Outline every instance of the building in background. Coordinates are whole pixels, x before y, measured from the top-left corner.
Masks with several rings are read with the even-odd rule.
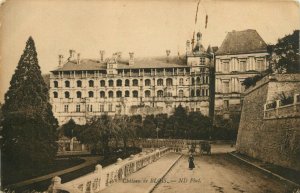
[[[244,90],[243,82],[246,78],[255,76],[266,70],[268,68],[267,55],[267,45],[256,30],[250,30],[238,31],[233,31],[228,33],[219,49],[216,51],[215,78],[215,118],[216,125],[219,119],[231,119],[241,114],[241,104],[243,99],[242,94]]]
[[[51,71],[50,82],[50,97],[54,114],[60,124],[66,123],[71,117],[77,124],[85,124],[87,120],[94,116],[99,116],[104,114],[113,115],[142,115],[164,113],[171,114],[177,106],[181,105],[188,111],[198,111],[205,115],[209,116],[210,103],[213,99],[210,96],[210,70],[213,66],[211,49],[205,50],[201,42],[201,35],[200,31],[197,35],[197,40],[196,44],[188,40],[186,44],[186,56],[171,56],[170,50],[166,50],[166,54],[164,57],[142,58],[135,58],[134,53],[129,53],[129,59],[125,60],[120,52],[114,54],[109,58],[105,58],[105,54],[104,50],[100,51],[100,55],[98,59],[81,59],[78,53],[76,58],[74,50],[70,50],[70,57],[64,62],[62,54],[59,57],[59,67],[55,70]]]

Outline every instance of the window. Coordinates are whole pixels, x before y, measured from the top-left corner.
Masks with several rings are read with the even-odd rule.
[[[172,86],[173,85],[172,80],[173,79],[170,78],[166,79],[166,82],[167,86]]]
[[[80,112],[80,104],[77,104],[76,107],[76,112]]]
[[[105,92],[104,91],[100,91],[100,98],[105,98]]]
[[[93,91],[89,91],[88,94],[89,99],[90,98],[94,97],[94,95]]]
[[[113,80],[109,80],[108,83],[109,81],[109,87],[113,87],[113,83],[114,85]]]
[[[194,97],[195,95],[195,91],[193,90],[191,90],[191,97]]]
[[[229,82],[223,82],[223,93],[229,93]]]
[[[246,70],[246,61],[239,61],[240,65],[240,71],[245,72]]]
[[[129,86],[129,80],[127,78],[125,81],[125,86]]]
[[[117,98],[121,98],[122,96],[122,91],[118,91],[116,92]]]
[[[57,92],[53,92],[53,98],[58,98],[58,93]]]
[[[145,82],[145,86],[150,86],[151,84],[151,83],[150,79],[146,79]]]
[[[164,91],[161,90],[157,91],[157,97],[163,97],[163,92]]]
[[[227,110],[229,109],[229,100],[224,100],[224,104],[223,102],[224,106],[224,109]]]
[[[92,112],[93,110],[93,106],[88,104],[86,107],[86,109],[88,112]]]
[[[196,79],[192,78],[192,85],[195,85],[195,80]]]
[[[65,92],[65,98],[70,98],[70,93],[69,92]]]
[[[54,81],[53,83],[55,88],[58,88],[58,81]]]
[[[222,61],[223,65],[223,68],[224,72],[229,72],[229,61]]]
[[[104,105],[102,103],[99,108],[99,110],[100,112],[104,112]]]
[[[151,96],[151,92],[148,90],[146,90],[145,93],[145,97],[150,97]]]
[[[69,81],[65,81],[65,87],[69,88],[70,86],[70,82]]]
[[[179,81],[179,85],[182,86],[183,84],[183,78],[180,78]]]
[[[205,91],[206,92],[206,96],[209,96],[209,92],[207,88]]]
[[[68,105],[64,105],[64,112],[67,113],[68,111]]]
[[[105,87],[105,81],[103,80],[100,81],[100,86],[103,87]]]
[[[94,82],[95,81],[91,80],[89,82],[89,87],[94,87]]]
[[[257,59],[256,62],[256,70],[259,71],[263,71],[264,69],[264,64],[263,60],[259,59]]]
[[[159,86],[163,86],[163,79],[158,79],[157,82],[158,87]]]
[[[134,98],[138,98],[138,91],[133,91],[132,93]]]
[[[209,84],[209,76],[204,77],[206,78],[206,84]]]
[[[200,58],[200,63],[201,65],[205,65],[205,58]]]
[[[196,91],[196,96],[198,96],[199,98],[200,94],[200,90],[198,88]]]
[[[172,92],[167,92],[166,95],[168,97],[172,97]]]
[[[179,97],[184,97],[183,90],[179,90]]]
[[[138,86],[138,80],[136,79],[135,78],[132,82],[133,87],[134,86]]]
[[[129,97],[130,93],[129,91],[125,91],[125,97]]]
[[[199,86],[200,82],[200,77],[197,77],[196,81],[196,85],[197,83]]]
[[[110,91],[108,92],[109,98],[113,98],[113,91]]]
[[[80,91],[77,91],[76,94],[77,98],[82,98],[82,95]]]
[[[110,111],[111,113],[112,109],[112,104],[108,104],[108,111]]]
[[[82,87],[82,81],[78,80],[77,83],[77,87]]]
[[[122,80],[118,79],[117,82],[117,86],[122,86]]]
[[[205,96],[205,90],[203,89],[201,89],[201,93],[202,95],[200,96]]]

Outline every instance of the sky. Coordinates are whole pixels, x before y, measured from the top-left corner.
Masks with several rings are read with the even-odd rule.
[[[23,52],[27,40],[31,35],[35,42],[42,73],[47,73],[58,66],[58,55],[62,53],[67,60],[69,53],[69,49],[73,49],[80,53],[82,58],[99,58],[99,50],[105,50],[107,56],[111,56],[113,52],[121,51],[124,57],[128,57],[128,52],[134,52],[136,57],[159,56],[166,54],[166,49],[171,50],[171,55],[184,54],[186,40],[191,39],[194,30],[202,32],[204,46],[220,46],[227,33],[234,30],[256,29],[266,43],[273,44],[280,38],[296,29],[300,29],[299,3],[295,1],[282,1],[262,0],[258,1],[216,0],[201,0],[198,15],[198,21],[195,26],[195,17],[198,0],[101,0],[8,0],[0,6],[0,102],[4,101],[4,95],[8,88],[11,77]],[[208,27],[204,29],[206,13],[208,17]]]

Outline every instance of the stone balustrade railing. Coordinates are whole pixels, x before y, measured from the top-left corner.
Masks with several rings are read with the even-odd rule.
[[[278,100],[269,102],[264,105],[264,119],[286,118],[289,117],[299,117],[300,115],[300,96],[299,94],[295,94],[292,98],[290,102],[285,104],[281,101],[283,100]]]
[[[152,149],[145,152],[140,152],[142,153],[136,155],[132,155],[128,158],[123,160],[119,158],[116,163],[108,166],[104,168],[100,165],[96,165],[94,172],[88,174],[73,180],[65,183],[61,183],[61,178],[56,176],[52,179],[52,183],[49,187],[48,192],[51,193],[55,193],[61,191],[66,191],[72,193],[95,193],[100,191],[118,181],[123,179],[129,175],[139,170],[149,164],[157,160],[164,155],[170,152],[171,148],[163,148],[155,150]]]

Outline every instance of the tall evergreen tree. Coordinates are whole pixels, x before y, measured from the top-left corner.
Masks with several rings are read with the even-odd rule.
[[[37,167],[46,164],[54,159],[57,151],[57,143],[56,145],[57,135],[56,130],[58,123],[53,115],[51,106],[49,102],[48,88],[43,79],[37,57],[37,54],[34,41],[30,36],[26,43],[26,46],[13,76],[11,80],[9,89],[5,95],[5,102],[2,109],[3,111],[3,133],[2,149],[4,156],[4,161],[12,164],[17,167]]]

